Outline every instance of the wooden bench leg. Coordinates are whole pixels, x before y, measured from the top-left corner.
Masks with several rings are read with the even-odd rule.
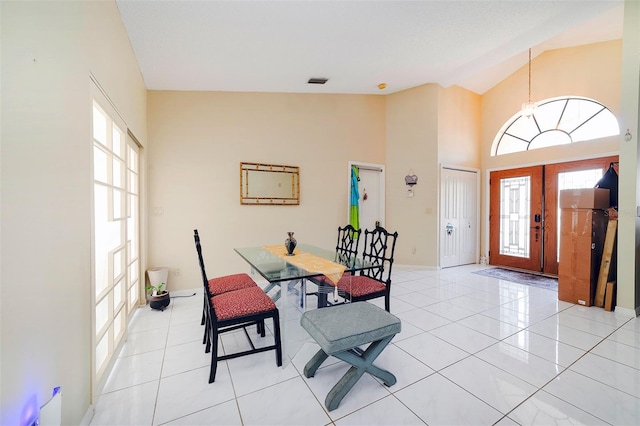
[[[396,379],[394,375],[388,371],[379,368],[373,365],[373,362],[390,342],[395,335],[391,335],[381,340],[376,341],[370,344],[363,354],[359,355],[356,351],[350,350],[333,354],[332,355],[352,365],[352,366],[347,372],[330,391],[325,400],[325,405],[328,410],[331,411],[337,408],[342,400],[365,372],[381,379],[386,386],[391,386],[396,383]],[[312,361],[318,357],[318,352]],[[307,371],[307,367],[305,367],[305,375]],[[319,368],[319,363],[315,368]],[[311,364],[311,360],[307,365]]]

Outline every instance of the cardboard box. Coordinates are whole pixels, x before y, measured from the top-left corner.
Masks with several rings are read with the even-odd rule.
[[[610,190],[603,188],[585,188],[583,189],[568,189],[560,191],[560,208],[587,209],[606,209],[610,207]]]
[[[558,299],[567,302],[580,304],[586,306],[592,306],[601,262],[608,219],[604,211],[596,209],[567,209],[562,212],[561,220],[560,253],[558,276]]]

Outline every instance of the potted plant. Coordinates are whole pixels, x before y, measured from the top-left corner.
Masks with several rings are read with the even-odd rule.
[[[147,299],[150,303],[150,307],[153,309],[162,310],[169,305],[170,301],[170,296],[169,292],[163,289],[165,283],[160,283],[159,285],[155,286],[150,285],[146,286],[147,295]]]

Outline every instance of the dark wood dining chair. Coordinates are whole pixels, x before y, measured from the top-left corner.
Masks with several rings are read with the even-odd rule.
[[[345,298],[352,302],[369,300],[381,297],[385,297],[385,310],[390,312],[390,300],[391,276],[395,248],[398,232],[390,233],[384,228],[379,226],[371,231],[365,229],[362,262],[380,266],[374,268],[361,270],[358,275],[344,275],[337,285],[340,294],[344,294]]]
[[[279,312],[273,300],[258,286],[256,286],[229,291],[214,296],[210,290],[202,255],[201,243],[197,231],[194,231],[194,239],[202,276],[204,291],[206,296],[205,301],[207,311],[206,318],[206,347],[205,352],[211,352],[211,363],[209,379],[209,383],[214,383],[217,370],[217,362],[251,354],[273,350],[275,351],[277,367],[282,365],[282,351],[279,318]],[[243,330],[252,349],[219,355],[219,334],[240,329]],[[265,338],[265,320],[271,318],[273,322],[273,332],[274,344],[256,348],[245,327],[256,325],[261,336]]]
[[[338,227],[338,235],[335,249],[336,255],[336,262],[347,265],[352,265],[357,257],[361,229],[356,229],[350,224],[343,227]],[[327,300],[327,294],[334,292],[336,284],[322,274],[321,276],[308,278],[319,287],[317,292],[309,293],[317,296],[318,300],[318,309],[331,304]],[[344,273],[349,275],[349,272]]]
[[[212,295],[214,296],[231,291],[247,288],[255,287],[257,284],[247,273],[239,273],[223,276],[215,277],[208,280],[208,286]],[[208,313],[206,301],[206,293],[204,293],[203,302],[203,310],[201,320],[201,325],[205,325],[205,330],[203,338],[203,344],[207,344],[207,336],[209,336],[207,328],[209,323],[207,320],[207,315]],[[196,245],[200,244],[200,239],[197,228],[194,232],[194,237]],[[204,262],[200,262],[201,274],[204,273]],[[200,257],[202,250],[200,247]]]

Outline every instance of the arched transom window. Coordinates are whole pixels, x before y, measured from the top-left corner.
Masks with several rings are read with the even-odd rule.
[[[545,100],[537,103],[533,114],[527,116],[519,112],[508,120],[503,126],[494,140],[491,151],[492,156],[590,140],[620,134],[617,120],[611,111],[599,102],[587,98],[571,96],[565,96]]]

